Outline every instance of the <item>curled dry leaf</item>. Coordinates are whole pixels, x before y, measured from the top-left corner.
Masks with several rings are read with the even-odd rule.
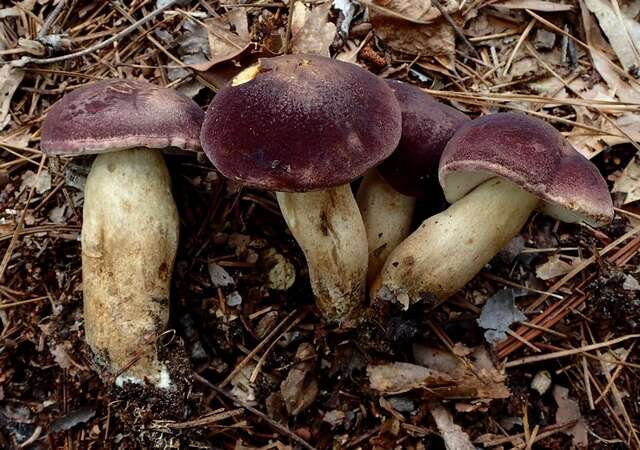
[[[455,36],[453,28],[440,13],[438,9],[428,1],[416,0],[374,0],[365,2],[369,7],[370,19],[375,31],[385,42],[389,47],[401,52],[424,57],[442,57],[446,60],[451,60],[455,52]],[[455,1],[442,2],[447,12],[453,17],[458,12],[458,5]],[[446,68],[452,68],[447,64]]]
[[[588,448],[588,438],[587,429],[583,418],[581,414],[578,402],[568,397],[568,389],[562,386],[556,385],[553,391],[553,396],[558,406],[556,414],[556,424],[563,424],[573,422],[577,422],[566,431],[573,437],[573,444],[576,448],[583,449]]]
[[[326,2],[316,6],[310,10],[301,2],[299,1],[294,4],[291,32],[292,33],[291,44],[292,53],[297,53],[312,54],[324,56],[330,56],[329,48],[335,38],[337,30],[335,25],[327,20],[331,6],[331,2]]]
[[[433,417],[445,443],[446,450],[475,450],[476,447],[472,443],[468,434],[462,430],[460,426],[454,423],[451,413],[441,405],[437,404],[432,404],[430,410]]]
[[[474,349],[473,354],[475,361],[472,365],[468,360],[441,350],[415,345],[414,350],[414,356],[421,365],[400,362],[378,365],[370,365],[367,369],[371,388],[386,394],[396,394],[415,389],[424,389],[427,397],[454,399],[470,399],[481,398],[485,399],[506,398],[511,394],[504,383],[505,377],[492,364],[485,349],[481,348]]]

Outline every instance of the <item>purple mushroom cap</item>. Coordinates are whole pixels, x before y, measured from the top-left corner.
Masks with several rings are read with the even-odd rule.
[[[205,115],[196,103],[173,90],[136,80],[112,79],[90,83],[67,94],[53,106],[45,118],[42,128],[41,148],[45,153],[53,155],[71,155],[94,154],[137,147],[160,148],[174,147],[185,150],[196,150],[200,148],[199,131]]]
[[[469,119],[466,115],[451,107],[441,103],[415,86],[402,82],[393,80],[388,82],[400,104],[402,111],[402,134],[400,142],[394,153],[377,167],[381,175],[396,191],[408,196],[421,197],[441,191],[437,180],[438,166],[441,155],[447,143],[458,127]]]
[[[351,182],[390,155],[398,144],[401,132],[401,110],[393,92],[383,80],[355,65],[323,57],[306,55],[287,55],[260,60],[259,72],[254,79],[240,85],[227,87],[218,93],[209,107],[201,133],[203,149],[216,168],[225,176],[250,186],[276,191],[300,192],[323,189]]]
[[[481,183],[492,177],[498,176],[514,183],[542,200],[541,210],[557,219],[570,222],[585,222],[594,226],[608,224],[613,219],[613,205],[606,183],[595,166],[573,148],[554,127],[541,120],[520,113],[500,113],[485,116],[463,124],[449,141],[440,161],[439,178],[447,200],[452,203],[463,197]]]

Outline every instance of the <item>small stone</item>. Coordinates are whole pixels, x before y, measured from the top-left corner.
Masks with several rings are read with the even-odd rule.
[[[555,33],[549,31],[543,28],[539,28],[536,33],[535,40],[535,47],[540,50],[553,50],[556,38]]]
[[[242,297],[240,295],[237,291],[232,291],[227,297],[227,305],[231,307],[233,307],[241,305],[242,301]]]

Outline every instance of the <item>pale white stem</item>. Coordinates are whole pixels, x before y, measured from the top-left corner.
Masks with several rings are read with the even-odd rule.
[[[282,213],[293,235],[304,252],[308,264],[310,281],[319,308],[328,320],[340,322],[350,318],[358,306],[363,303],[367,268],[367,241],[363,222],[349,184],[319,191],[300,193],[276,193]]]
[[[538,206],[539,199],[507,181],[496,177],[486,181],[446,210],[428,219],[413,233],[392,251],[372,289],[371,296],[385,298],[390,296],[406,306],[421,299],[445,299],[463,287],[521,230],[532,211]]]
[[[392,250],[404,240],[409,234],[416,202],[414,197],[406,196],[393,189],[380,175],[376,169],[371,169],[365,176],[358,190],[356,198],[367,234],[369,254],[369,264],[367,278],[368,284],[372,283]]]
[[[98,155],[86,182],[82,234],[82,260],[85,328],[87,341],[97,357],[98,362],[112,373],[117,373],[136,357],[141,357],[116,380],[119,385],[124,381],[142,383],[146,379],[157,387],[171,387],[167,367],[157,359],[155,338],[165,331],[168,323],[170,281],[178,243],[179,225],[178,212],[171,193],[171,180],[162,156],[158,151],[146,149],[133,149]]]

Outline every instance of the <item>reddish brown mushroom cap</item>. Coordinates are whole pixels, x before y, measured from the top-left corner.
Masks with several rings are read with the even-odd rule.
[[[447,200],[454,203],[488,178],[498,176],[508,180],[540,198],[544,202],[541,208],[544,212],[560,220],[575,222],[583,221],[596,226],[609,223],[613,216],[613,207],[606,183],[594,165],[575,150],[554,127],[541,120],[523,114],[511,113],[500,113],[482,117],[462,125],[448,143],[440,161],[439,178]]]
[[[402,112],[402,133],[400,142],[394,153],[379,165],[378,169],[383,178],[397,191],[408,196],[421,197],[440,189],[437,179],[438,164],[445,146],[457,128],[463,123],[469,119],[466,115],[451,107],[441,103],[415,86],[402,82],[393,80],[388,82],[400,104]]]
[[[58,155],[76,155],[100,153],[138,147],[160,148],[175,147],[186,150],[200,149],[199,130],[205,115],[196,103],[172,90],[141,81],[113,79],[88,84],[67,94],[51,108],[43,123],[41,147],[44,153]]]
[[[218,170],[225,176],[251,186],[277,191],[299,192],[322,189],[351,182],[391,154],[399,142],[401,130],[401,116],[400,107],[392,91],[383,80],[355,65],[317,56],[301,55],[289,55],[260,60],[259,73],[252,81],[223,89],[214,99],[209,107],[201,133],[201,140],[205,152]]]

